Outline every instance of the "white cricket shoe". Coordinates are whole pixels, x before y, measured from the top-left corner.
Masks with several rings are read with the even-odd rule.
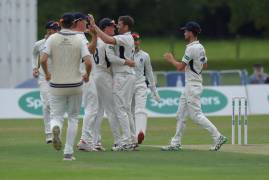
[[[62,143],[60,137],[60,130],[59,126],[54,126],[52,130],[53,135],[52,140],[52,142],[54,149],[59,150],[57,151],[61,150],[62,146]]]
[[[45,134],[46,138],[46,142],[47,144],[51,144],[52,142],[52,133],[47,133]]]
[[[116,145],[115,147],[115,144],[112,148],[112,151],[133,151],[134,149],[133,145],[131,144],[127,144],[123,145]]]
[[[99,150],[95,149],[95,148],[92,144],[88,143],[83,140],[80,140],[78,144],[77,145],[78,150],[90,152],[96,152]]]
[[[182,150],[182,148],[180,144],[176,145],[170,145],[172,144],[165,146],[164,146],[160,149],[163,151],[178,151]]]
[[[94,148],[98,150],[99,151],[103,151],[103,152],[107,150],[101,145],[103,144],[99,143],[97,144],[96,144]]]
[[[64,154],[64,156],[63,160],[66,161],[72,161],[77,159],[71,154]]]
[[[210,151],[218,151],[221,147],[222,145],[228,142],[228,138],[222,135],[219,136],[219,137],[214,143],[210,149]]]

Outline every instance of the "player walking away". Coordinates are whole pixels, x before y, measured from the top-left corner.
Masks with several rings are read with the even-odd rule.
[[[119,123],[115,113],[114,107],[115,107],[112,94],[112,76],[111,67],[110,63],[106,54],[106,48],[107,44],[106,44],[98,37],[96,46],[94,49],[94,60],[95,64],[90,76],[94,79],[94,85],[96,89],[96,93],[98,96],[98,100],[88,99],[87,103],[88,105],[90,101],[93,104],[86,108],[85,109],[85,114],[91,114],[92,106],[98,106],[98,112],[96,118],[84,118],[82,132],[81,140],[78,144],[78,148],[81,150],[87,150],[92,147],[86,144],[92,141],[94,148],[100,151],[106,150],[102,147],[101,142],[100,128],[102,120],[104,115],[105,110],[111,128],[114,139],[114,144],[120,144],[121,136],[119,127]],[[110,36],[113,36],[115,33],[115,22],[108,18],[102,18],[99,23],[99,28],[105,33]],[[88,133],[91,136],[87,137]],[[89,138],[93,136],[93,139]]]
[[[86,45],[82,42],[80,37],[75,32],[71,30],[73,24],[74,18],[73,14],[69,13],[65,13],[62,17],[60,21],[62,28],[60,32],[50,36],[46,42],[41,59],[41,64],[44,71],[46,79],[50,82],[50,92],[51,114],[51,125],[53,136],[53,146],[56,150],[60,150],[62,145],[61,140],[61,135],[65,111],[68,116],[68,125],[66,138],[66,142],[64,150],[64,160],[75,160],[73,153],[73,147],[76,135],[78,123],[81,102],[82,90],[82,80],[87,81],[89,80],[89,75],[91,67],[91,61],[90,54]],[[79,69],[81,61],[82,58],[86,66],[86,72],[82,78]],[[47,66],[47,62],[49,55],[51,58],[51,70],[49,71]]]
[[[131,134],[131,128],[133,133],[135,130],[135,126],[132,115],[131,110],[131,103],[134,91],[134,86],[136,78],[134,69],[135,63],[133,60],[134,56],[134,41],[130,31],[134,25],[134,21],[132,17],[128,16],[120,16],[118,19],[118,23],[117,27],[120,34],[112,37],[104,33],[101,29],[96,26],[93,18],[91,18],[91,24],[95,29],[98,35],[105,43],[110,44],[107,49],[107,57],[111,63],[113,76],[113,97],[115,105],[116,114],[120,124],[122,132],[122,137],[121,144],[111,148],[115,151],[130,150],[134,150],[134,146],[137,142],[136,134]]]
[[[47,144],[52,143],[52,135],[50,125],[50,114],[49,93],[49,85],[47,81],[45,80],[45,76],[43,71],[40,67],[40,54],[44,47],[45,42],[48,37],[52,34],[57,33],[60,29],[60,27],[58,22],[48,21],[50,22],[47,22],[45,27],[47,31],[44,39],[40,40],[36,42],[33,48],[33,56],[32,60],[33,76],[36,78],[38,78],[38,82],[40,90],[40,96],[42,103],[42,107],[44,123],[45,135],[45,139]]]
[[[132,35],[134,39],[135,48],[134,59],[136,64],[135,68],[136,78],[135,86],[135,90],[132,102],[132,110],[133,116],[135,121],[136,131],[135,133],[138,141],[138,144],[141,144],[144,139],[145,133],[146,133],[147,121],[147,115],[145,107],[146,106],[147,94],[147,87],[146,80],[149,82],[148,87],[150,88],[152,96],[157,102],[160,102],[160,98],[156,88],[154,77],[150,60],[150,58],[149,54],[140,49],[140,35],[137,33],[133,33]]]
[[[175,66],[177,70],[181,71],[185,70],[186,76],[186,85],[184,91],[180,97],[179,108],[177,114],[176,135],[171,139],[170,145],[162,147],[162,150],[167,151],[177,151],[181,149],[181,141],[183,133],[185,126],[187,115],[195,122],[205,129],[210,133],[212,137],[214,142],[210,150],[216,151],[220,149],[223,144],[227,142],[227,138],[221,134],[217,129],[205,116],[202,112],[201,107],[200,96],[202,92],[202,69],[207,67],[207,59],[204,47],[199,43],[198,39],[198,35],[201,31],[200,25],[196,22],[190,21],[181,29],[184,30],[184,35],[189,44],[187,46],[183,57],[181,62],[178,62],[171,53],[164,54],[165,60]]]

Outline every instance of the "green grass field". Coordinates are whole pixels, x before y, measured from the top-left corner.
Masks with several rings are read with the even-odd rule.
[[[44,143],[43,125],[41,120],[0,120],[0,180],[33,180],[62,179],[66,180],[95,179],[113,179],[117,180],[126,179],[147,179],[151,180],[166,179],[174,179],[195,180],[200,179],[205,180],[214,179],[223,180],[228,179],[230,180],[235,179],[240,180],[253,179],[258,180],[262,179],[267,180],[269,176],[269,116],[249,116],[249,146],[226,145],[218,152],[209,152],[208,149],[211,142],[209,135],[203,130],[189,120],[187,126],[183,142],[185,149],[181,152],[162,152],[157,146],[167,144],[170,138],[174,134],[175,128],[175,119],[149,119],[148,124],[148,133],[144,142],[139,151],[133,152],[112,152],[108,150],[105,152],[74,152],[77,160],[72,162],[66,162],[62,161],[62,152],[56,152],[51,146]],[[231,133],[230,117],[210,117],[222,133],[229,137]],[[110,149],[112,142],[111,135],[108,125],[105,120],[102,127],[103,143],[106,148]]]
[[[240,58],[238,61],[236,58],[236,40],[211,40],[200,38],[201,42],[205,47],[209,61],[209,69],[219,70],[226,69],[247,69],[251,74],[252,70],[252,65],[255,63],[259,63],[263,64],[267,73],[269,73],[269,50],[268,52],[269,44],[269,40],[257,39],[251,39],[243,38],[240,42]],[[154,70],[168,70],[175,69],[171,66],[164,62],[163,58],[163,54],[166,52],[171,51],[170,44],[172,40],[168,38],[148,38],[142,39],[142,47],[145,51],[149,53],[151,57]],[[184,41],[183,36],[173,40],[175,43],[174,47],[175,55],[179,60],[182,57],[185,49],[186,42]]]

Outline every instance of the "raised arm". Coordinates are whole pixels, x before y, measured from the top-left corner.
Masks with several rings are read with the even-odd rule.
[[[165,60],[174,66],[175,66],[178,71],[183,71],[185,68],[187,64],[185,62],[181,61],[177,61],[173,55],[172,53],[165,53],[164,56]]]

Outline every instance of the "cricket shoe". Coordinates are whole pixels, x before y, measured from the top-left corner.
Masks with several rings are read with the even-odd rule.
[[[178,151],[182,150],[182,148],[180,144],[176,145],[172,145],[164,146],[160,149],[163,151]]]
[[[92,152],[96,152],[99,150],[95,149],[95,148],[92,144],[88,143],[83,140],[82,141],[81,139],[77,145],[77,149],[83,151]]]
[[[145,136],[144,135],[143,131],[140,131],[137,137],[138,143],[138,144],[142,144],[143,141]]]
[[[138,151],[139,150],[138,147],[139,147],[138,143],[133,143],[132,146],[134,151]]]
[[[218,138],[210,149],[210,151],[218,151],[221,147],[222,145],[228,142],[228,138],[222,135],[220,135],[219,138]]]
[[[134,149],[132,144],[127,144],[123,145],[119,145],[112,147],[112,151],[116,151],[114,152],[121,151],[133,151]]]
[[[46,142],[47,144],[51,144],[52,142],[52,134],[50,133],[48,133],[44,136],[46,136]]]
[[[60,130],[59,126],[54,126],[52,130],[53,135],[52,140],[52,142],[54,149],[59,150],[57,151],[61,150],[62,146],[62,143],[60,137]]]
[[[94,148],[99,151],[102,151],[103,152],[107,150],[101,145],[103,144],[99,143],[97,144],[96,144]]]
[[[64,154],[64,156],[63,160],[66,161],[72,161],[77,159],[71,154]]]

